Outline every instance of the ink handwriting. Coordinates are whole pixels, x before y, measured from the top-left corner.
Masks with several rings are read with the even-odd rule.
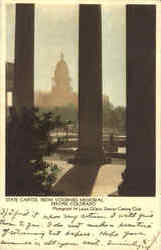
[[[71,207],[72,213],[67,207],[63,207],[63,211],[55,208],[54,204],[54,208],[49,206],[47,210],[42,210],[37,207],[36,209],[28,207],[27,209],[21,209],[5,207],[0,208],[0,245],[16,245],[49,246],[54,246],[58,248],[64,248],[69,247],[73,248],[91,246],[99,249],[102,247],[108,247],[109,249],[115,246],[122,247],[123,250],[150,250],[153,245],[154,245],[161,234],[159,233],[153,238],[154,233],[153,228],[154,212],[150,210],[146,209],[146,211],[140,207],[125,207],[121,206],[117,207],[107,207],[101,208],[85,206],[84,209],[77,207]]]

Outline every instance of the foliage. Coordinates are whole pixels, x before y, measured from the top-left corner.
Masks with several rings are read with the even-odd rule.
[[[50,112],[52,110],[54,114],[57,114],[60,118],[61,116],[61,121],[64,122],[68,120],[69,120],[74,124],[76,125],[78,120],[78,112],[76,107],[72,104],[69,105],[60,107],[57,107],[42,109],[43,108],[39,109],[43,112],[45,111]]]
[[[117,106],[119,107],[115,107],[108,101],[110,100],[106,100],[103,105],[103,127],[108,129],[110,133],[119,134],[126,134],[126,111],[125,107]],[[78,112],[77,108],[73,105],[67,105],[69,106],[59,107],[55,107],[52,109],[54,113],[60,116],[63,122],[67,120],[71,120],[74,125],[77,125],[78,123]],[[41,109],[41,111],[51,111],[51,109]]]
[[[48,164],[43,162],[43,156],[48,155],[56,150],[58,143],[52,143],[50,135],[50,131],[61,125],[60,117],[55,115],[51,112],[43,113],[36,109],[29,109],[23,108],[20,114],[18,114],[13,110],[12,110],[10,118],[7,124],[7,150],[6,186],[6,191],[7,195],[27,195],[44,194],[44,188],[42,184],[47,177],[46,173],[44,172],[47,167],[52,167]],[[41,174],[36,174],[39,170],[43,170]],[[49,184],[48,186],[48,192],[49,190]]]
[[[105,102],[103,109],[103,126],[104,128],[108,128],[112,133],[117,134],[126,134],[126,110],[125,108],[120,106],[116,107],[115,107],[108,101]]]

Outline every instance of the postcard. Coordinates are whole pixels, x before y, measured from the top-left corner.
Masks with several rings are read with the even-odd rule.
[[[144,250],[159,250],[161,245],[160,200],[160,165],[161,161],[160,154],[161,146],[160,142],[161,102],[160,68],[161,58],[161,3],[157,1],[86,1],[26,1],[2,0],[0,7],[0,29],[1,33],[0,46],[2,52],[0,57],[1,87],[1,100],[0,104],[1,116],[1,142],[0,229],[0,249],[38,249],[53,248],[75,249]]]

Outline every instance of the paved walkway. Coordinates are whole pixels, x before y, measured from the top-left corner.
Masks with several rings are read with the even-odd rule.
[[[93,164],[89,165],[76,165],[70,164],[63,160],[56,159],[54,162],[59,168],[61,170],[58,174],[56,183],[53,184],[52,190],[58,193],[62,193],[62,196],[106,196],[116,191],[121,181],[121,174],[125,169],[125,162],[121,162],[116,160],[111,164],[99,165]],[[53,162],[52,158],[48,160]]]

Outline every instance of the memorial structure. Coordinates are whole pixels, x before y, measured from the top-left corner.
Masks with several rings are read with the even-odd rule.
[[[156,145],[155,138],[155,76],[156,69],[155,62],[156,53],[155,49],[156,43],[156,9],[155,5],[128,5],[126,10],[127,14],[127,27],[126,31],[127,43],[127,51],[126,55],[127,67],[127,95],[128,103],[127,129],[128,131],[127,168],[123,176],[123,182],[119,189],[119,195],[140,196],[148,196],[155,195],[155,149]],[[104,155],[102,147],[102,80],[101,37],[101,5],[88,5],[86,4],[79,7],[79,146],[76,158],[80,161],[84,162],[85,169],[85,162],[100,162],[104,160]],[[15,75],[15,105],[18,113],[23,106],[32,107],[34,103],[33,99],[34,45],[34,4],[16,4],[16,14]]]

